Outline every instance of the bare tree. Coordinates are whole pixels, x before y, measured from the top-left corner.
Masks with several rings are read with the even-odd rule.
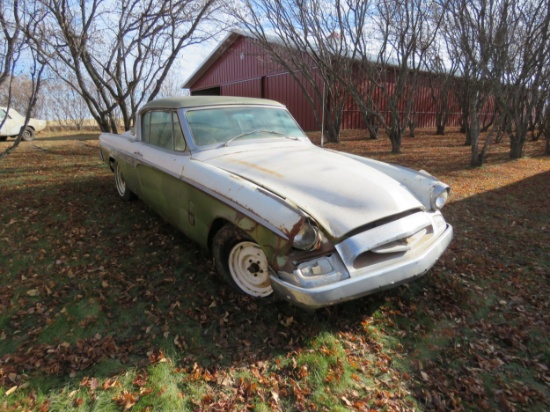
[[[350,42],[352,58],[359,63],[354,78],[348,83],[348,87],[360,109],[379,125],[384,127],[389,136],[394,154],[400,152],[403,133],[410,122],[414,101],[414,96],[420,70],[426,67],[427,54],[438,33],[442,15],[439,4],[429,0],[416,0],[403,2],[399,0],[380,0],[367,5],[362,1],[347,0],[347,9],[353,13],[353,17],[348,18],[345,33]]]
[[[541,90],[540,99],[543,102],[542,105],[540,120],[538,124],[539,134],[540,136],[544,136],[546,138],[546,142],[544,154],[546,155],[550,155],[550,73],[547,72],[541,87],[540,90]]]
[[[45,108],[45,116],[50,119],[57,121],[60,126],[73,129],[81,130],[88,119],[91,119],[91,115],[85,102],[81,95],[73,89],[66,86],[66,83],[57,78],[52,78],[44,82],[43,105]]]
[[[28,108],[28,104],[34,91],[34,84],[33,80],[27,71],[27,67],[17,70],[17,63],[15,69],[18,71],[8,78],[0,87],[0,104],[7,106],[9,105],[20,113],[26,113]],[[31,116],[42,118],[43,116],[43,98],[42,93],[37,97],[37,101],[32,109]],[[28,56],[26,56],[25,61],[28,61]]]
[[[340,77],[350,74],[351,65],[345,55],[346,51],[345,42],[338,16],[341,11],[341,1],[330,2],[321,0],[244,0],[245,8],[229,7],[229,13],[235,16],[242,27],[248,31],[267,52],[272,61],[286,69],[298,84],[311,107],[317,123],[327,127],[328,140],[338,142],[342,118],[342,112],[347,94],[340,81]]]
[[[436,135],[444,135],[447,124],[451,111],[454,107],[454,95],[453,90],[456,85],[456,76],[458,68],[458,62],[446,55],[446,46],[442,43],[446,42],[444,36],[440,34],[437,40],[433,42],[429,50],[426,61],[427,67],[431,74],[428,81],[429,82],[430,92],[435,111]]]
[[[510,121],[512,125],[509,135],[510,141],[510,159],[516,159],[522,157],[524,144],[527,139],[529,124],[536,109],[541,103],[544,93],[543,87],[545,79],[549,76],[550,46],[550,3],[546,0],[535,0],[530,2],[503,1],[501,13],[504,24],[500,26],[495,34],[495,46],[491,64],[493,75],[493,92],[499,104],[499,109]]]
[[[177,72],[174,67],[173,70],[167,74],[165,79],[157,96],[160,98],[165,97],[178,96],[183,95],[187,95],[190,93],[187,91],[183,91],[182,86],[183,80],[176,74]]]
[[[37,12],[33,2],[14,0],[10,2],[0,2],[0,44],[2,49],[0,53],[0,66],[2,71],[0,75],[0,88],[8,84],[5,99],[8,111],[12,104],[12,88],[21,53],[27,53],[32,63],[29,69],[30,85],[30,93],[28,97],[28,102],[25,106],[25,120],[19,134],[14,143],[0,154],[0,159],[11,153],[19,144],[22,138],[23,131],[27,125],[38,97],[44,68],[44,64],[37,55],[35,50],[28,46],[28,39],[29,33],[34,33],[36,25],[30,16],[34,16],[39,21],[41,16]],[[4,124],[5,119],[1,119],[0,127]]]
[[[138,109],[143,103],[156,97],[160,91],[163,82],[177,57],[185,47],[204,41],[214,36],[223,28],[221,24],[206,26],[214,17],[217,11],[217,0],[122,0],[113,2],[105,0],[85,0],[78,2],[67,0],[37,0],[47,15],[40,33],[33,39],[35,45],[52,70],[70,87],[82,96],[92,116],[103,131],[117,132],[117,111],[121,117],[125,130],[129,129]]]
[[[13,74],[22,49],[24,46],[22,39],[22,29],[20,4],[18,0],[11,2],[0,2],[0,26],[1,32],[0,45],[1,49],[0,54],[0,87],[2,87],[2,93],[4,101],[9,110],[11,103],[11,98]],[[2,127],[7,118],[0,119],[0,127]]]
[[[0,73],[0,86],[12,75],[14,65],[17,60],[21,50],[21,24],[20,5],[18,0],[12,2],[0,2],[0,28],[2,32],[2,41],[0,45],[2,49],[0,53],[1,62]]]
[[[480,152],[479,145],[480,127],[480,114],[491,91],[492,75],[490,64],[492,55],[492,48],[496,46],[496,34],[505,22],[502,18],[500,6],[489,0],[457,0],[450,2],[445,17],[445,35],[447,39],[448,52],[459,64],[460,79],[459,98],[463,114],[462,125],[466,134],[466,143],[472,146],[471,166],[479,166],[483,164],[492,136],[487,137]]]
[[[522,156],[530,119],[543,95],[542,91],[544,80],[548,75],[548,62],[550,58],[550,3],[546,0],[523,1],[519,0],[457,0],[450,3],[450,7],[446,17],[446,34],[449,46],[449,53],[459,61],[462,85],[459,99],[463,110],[463,123],[467,136],[467,143],[472,145],[472,155],[471,164],[476,167],[482,164],[494,134],[500,139],[506,132],[510,139],[510,158],[518,158]],[[479,147],[479,134],[481,130],[481,111],[489,98],[494,100],[494,113],[488,123],[493,125],[481,149]]]
[[[324,0],[247,0],[247,14],[241,14],[242,24],[258,38],[274,57],[277,62],[287,68],[295,77],[314,109],[319,100],[323,101],[326,92],[330,103],[328,127],[331,139],[336,141],[341,122],[342,111],[349,94],[356,102],[372,137],[376,137],[379,126],[385,127],[392,143],[392,151],[399,152],[401,148],[401,138],[410,118],[418,70],[422,67],[428,47],[433,41],[439,25],[439,17],[433,13],[435,4],[428,0],[417,0],[406,2],[395,0],[337,0],[332,2]],[[322,85],[316,78],[316,73],[322,77]],[[273,35],[278,41],[274,41],[267,34]],[[314,96],[309,95],[309,90],[313,90]]]

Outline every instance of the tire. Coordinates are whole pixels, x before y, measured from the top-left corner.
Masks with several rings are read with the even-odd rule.
[[[7,140],[7,136],[0,136],[0,142],[6,141]]]
[[[258,298],[266,298],[274,293],[270,283],[269,274],[269,267],[267,259],[263,251],[259,245],[239,230],[233,226],[228,224],[220,229],[214,237],[212,247],[216,270],[225,281],[236,290],[247,295]]]
[[[119,166],[118,162],[115,162],[114,166],[115,182],[116,188],[119,195],[124,201],[128,201],[132,200],[135,196],[133,192],[128,188],[126,182],[122,173]]]
[[[33,141],[35,138],[35,132],[33,128],[28,126],[23,130],[22,135],[22,140],[29,142],[29,141]]]

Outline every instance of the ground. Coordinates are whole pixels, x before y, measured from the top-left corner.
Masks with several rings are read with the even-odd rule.
[[[549,340],[550,220],[548,209],[550,186],[550,158],[542,156],[545,142],[527,142],[525,159],[508,161],[506,142],[493,146],[485,167],[469,169],[469,148],[463,146],[464,136],[454,131],[443,137],[419,130],[416,138],[404,138],[402,155],[391,155],[388,139],[366,140],[360,132],[347,132],[342,143],[325,146],[428,171],[452,186],[452,198],[443,212],[455,229],[455,240],[437,265],[420,281],[355,301],[308,313],[282,302],[261,302],[236,294],[215,276],[210,255],[193,244],[139,201],[124,203],[118,199],[111,171],[99,161],[97,134],[39,136],[34,142],[23,142],[16,151],[0,162],[0,195],[2,223],[0,227],[0,410],[64,411],[69,410],[284,410],[465,410],[544,411],[550,408]],[[0,142],[0,152],[11,144]]]

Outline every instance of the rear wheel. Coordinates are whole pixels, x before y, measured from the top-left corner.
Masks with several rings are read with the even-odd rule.
[[[269,277],[269,267],[267,259],[263,251],[258,244],[232,225],[226,225],[219,230],[214,237],[213,242],[213,252],[216,268],[219,274],[236,290],[251,296],[263,298],[269,296],[273,293]]]
[[[115,182],[116,187],[119,195],[124,201],[129,201],[135,197],[134,193],[128,188],[125,180],[119,165],[117,161],[114,166]]]
[[[23,130],[22,135],[22,139],[25,141],[33,141],[35,137],[35,133],[34,129],[28,126]]]
[[[0,141],[6,141],[7,140],[7,136],[0,136]]]

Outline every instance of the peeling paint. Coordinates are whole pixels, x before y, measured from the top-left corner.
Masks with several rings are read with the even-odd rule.
[[[244,161],[244,160],[233,159],[230,161],[241,164],[248,167],[249,168],[255,169],[261,172],[272,175],[279,178],[283,178],[285,177],[281,174],[273,170],[262,167],[257,164],[249,162]]]

